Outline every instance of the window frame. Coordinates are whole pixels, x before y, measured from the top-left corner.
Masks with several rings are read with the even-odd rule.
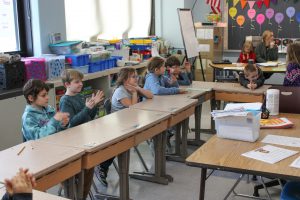
[[[18,51],[13,51],[5,52],[3,53],[14,54],[19,54],[22,56],[32,56],[33,54],[33,47],[32,32],[31,17],[30,4],[30,0],[13,0],[15,4],[14,4],[16,7],[15,11],[18,13],[14,13],[17,18],[19,29],[16,34],[20,35],[19,36],[19,40],[20,50]]]

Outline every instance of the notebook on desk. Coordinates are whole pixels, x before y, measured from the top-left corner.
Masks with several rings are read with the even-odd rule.
[[[290,87],[279,85],[275,85],[270,88],[272,89],[277,89],[280,91],[279,104],[279,112],[284,113],[295,113],[300,114],[300,103],[299,105],[300,98],[300,87]]]

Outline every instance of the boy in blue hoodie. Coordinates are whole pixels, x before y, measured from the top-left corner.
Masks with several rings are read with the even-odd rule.
[[[172,77],[170,80],[168,77],[164,76],[166,68],[165,67],[165,62],[163,58],[157,57],[152,57],[147,66],[148,70],[149,73],[146,75],[144,89],[149,90],[155,95],[170,95],[182,93],[185,93],[185,90],[179,89],[179,85],[176,79],[177,78]]]
[[[23,93],[25,98],[27,102],[22,118],[22,132],[24,141],[31,140],[35,140],[55,133],[68,124],[69,120],[69,114],[67,113],[58,112],[56,113],[54,108],[48,105],[49,96],[48,95],[49,88],[47,84],[40,80],[35,79],[31,79],[24,85],[23,89]]]
[[[181,66],[180,60],[175,56],[171,56],[166,59],[165,65],[167,69],[169,78],[171,78],[176,79],[179,85],[191,85],[192,83],[192,79],[191,66],[189,62],[185,62],[184,67],[185,68],[184,71],[180,69],[180,64]]]

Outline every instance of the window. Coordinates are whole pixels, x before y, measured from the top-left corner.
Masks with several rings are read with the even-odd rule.
[[[31,34],[30,25],[26,23],[26,19],[30,19],[27,17],[25,17],[25,13],[29,13],[29,1],[25,0],[0,0],[0,45],[0,52],[15,52],[19,53],[23,55],[30,55],[30,51],[31,47],[26,45],[30,44],[32,46],[31,41]],[[28,30],[28,32],[25,31]]]
[[[151,0],[96,0],[92,1],[76,0],[65,0],[66,25],[67,29],[67,40],[78,40],[95,41],[97,38],[110,40],[111,39],[118,39],[126,37],[144,37],[149,36],[149,32],[151,19]]]

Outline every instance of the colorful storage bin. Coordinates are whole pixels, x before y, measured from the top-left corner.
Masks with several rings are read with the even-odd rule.
[[[65,56],[47,56],[45,57],[46,63],[46,69],[47,79],[50,80],[56,79],[56,78],[61,76],[62,73],[65,69]]]
[[[81,48],[81,42],[83,41],[65,41],[67,42],[63,42],[55,44],[50,44],[49,47],[52,53],[62,55],[60,54],[65,55],[70,54],[79,53]]]
[[[73,54],[71,55],[66,55],[66,62],[70,64],[72,66],[83,66],[88,65],[89,61],[89,59],[90,55],[88,54]]]
[[[26,58],[22,58],[22,60],[25,64],[26,80],[33,79],[39,79],[45,81],[47,80],[46,67],[46,63],[45,58],[40,58],[28,57]]]

